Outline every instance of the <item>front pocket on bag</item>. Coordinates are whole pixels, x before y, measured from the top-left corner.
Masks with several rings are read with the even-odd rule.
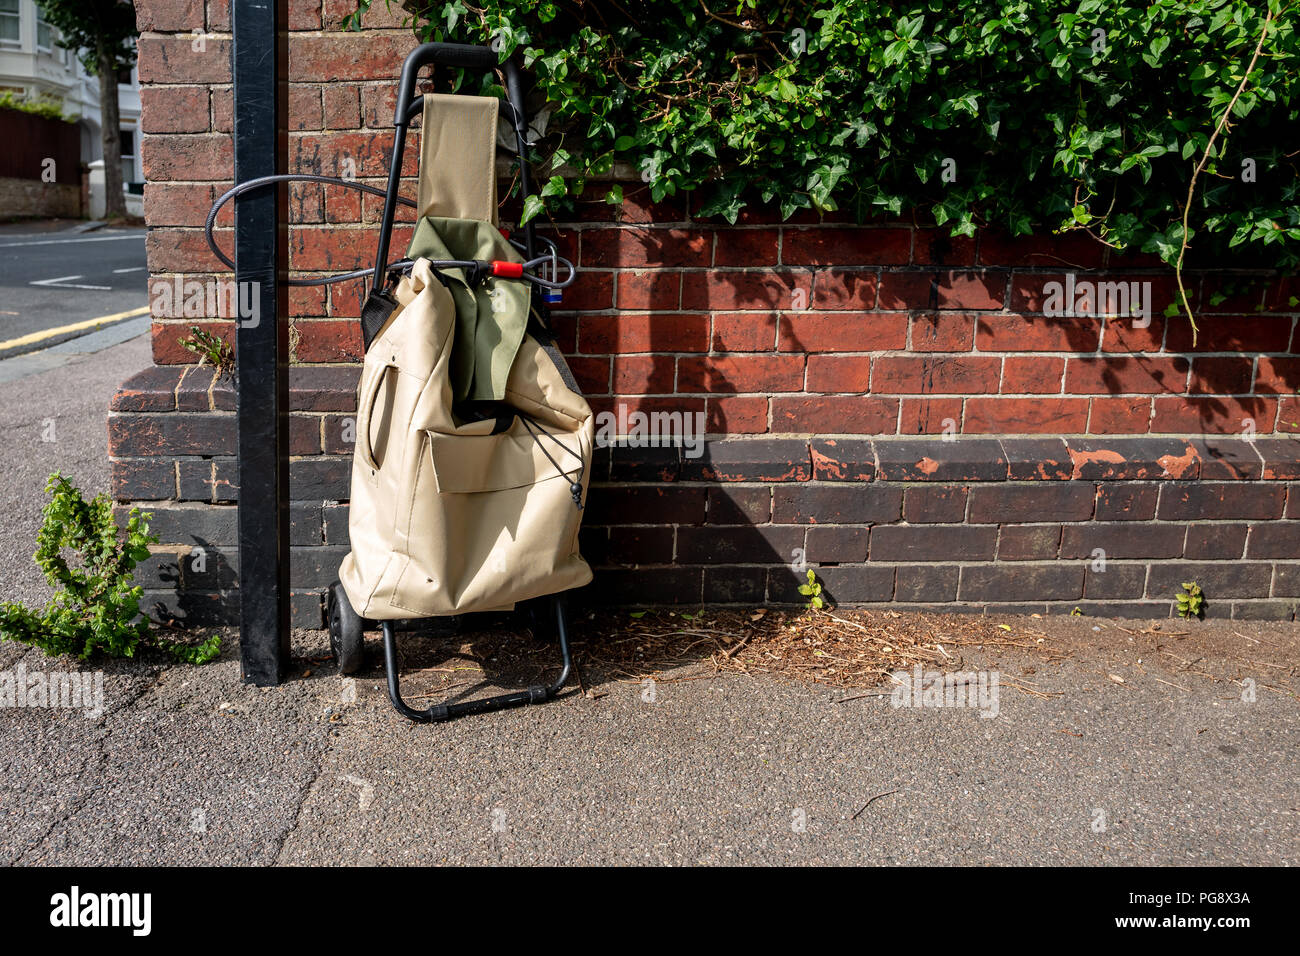
[[[517,423],[510,430],[494,435],[451,435],[429,432],[430,453],[438,491],[445,494],[456,494],[500,491],[563,478],[568,482],[574,481],[582,471],[583,461],[573,453],[584,453],[579,434],[555,434],[563,447],[543,435],[539,439],[547,444],[545,449]]]
[[[426,430],[429,450],[421,449],[421,466],[411,497],[412,509],[406,523],[411,561],[398,585],[397,605],[420,614],[449,614],[500,606],[537,595],[572,586],[571,554],[582,513],[573,503],[568,486],[577,480],[583,462],[566,451],[551,452],[559,465],[568,469],[562,476],[525,430],[522,436],[509,434],[451,435]],[[570,448],[586,450],[579,436],[555,435]]]

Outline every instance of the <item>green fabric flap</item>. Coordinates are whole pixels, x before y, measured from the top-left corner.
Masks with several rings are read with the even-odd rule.
[[[522,281],[487,277],[476,289],[470,289],[465,269],[439,269],[456,304],[456,324],[450,364],[453,401],[502,401],[510,369],[525,335],[531,301],[530,285]],[[408,251],[409,258],[504,261],[523,262],[522,257],[496,227],[484,221],[427,217],[420,219]]]

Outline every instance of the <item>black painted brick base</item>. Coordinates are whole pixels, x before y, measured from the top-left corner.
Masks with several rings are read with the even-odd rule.
[[[579,600],[615,604],[713,604],[804,603],[796,589],[810,566],[837,603],[954,611],[1022,611],[1168,617],[1181,582],[1196,580],[1206,592],[1208,616],[1294,620],[1300,600],[1300,440],[1287,438],[1135,437],[881,438],[766,437],[709,441],[698,459],[671,448],[610,448],[597,453],[582,545],[598,576]],[[153,514],[152,528],[163,541],[139,571],[147,608],[155,617],[200,625],[230,622],[237,616],[236,479],[232,396],[205,368],[154,368],[125,383],[114,401],[109,423],[114,495],[121,509],[136,505]],[[294,369],[291,541],[294,623],[307,628],[322,624],[322,595],[348,548],[349,418],[355,408],[356,366]]]

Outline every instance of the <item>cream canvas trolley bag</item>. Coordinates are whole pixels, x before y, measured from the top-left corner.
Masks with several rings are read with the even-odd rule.
[[[499,114],[514,127],[524,195],[528,193],[526,128],[520,70],[485,47],[430,43],[418,47],[404,62],[395,118],[396,129],[376,266],[361,322],[366,349],[359,388],[349,522],[351,548],[329,593],[330,640],[345,674],[361,667],[365,622],[378,621],[382,627],[390,699],[399,712],[416,721],[432,721],[550,699],[561,689],[571,670],[565,610],[558,593],[590,582],[592,573],[579,552],[578,539],[594,443],[593,415],[549,333],[545,298],[573,280],[575,270],[550,247],[544,256],[529,224],[518,241],[508,239],[496,226],[495,140]],[[394,621],[499,610],[549,597],[546,611],[556,630],[563,663],[555,682],[493,697],[413,709],[401,698]],[[418,113],[422,118],[417,225],[407,259],[386,265],[394,215],[398,196],[406,128]],[[434,64],[503,73],[509,99],[435,94],[413,95],[419,70]]]
[[[425,259],[418,259],[396,288],[397,311],[367,352],[360,386],[349,523],[352,550],[341,566],[339,578],[354,610],[365,619],[387,620],[493,610],[588,583],[592,574],[578,552],[577,538],[594,434],[591,412],[585,401],[565,383],[553,359],[530,335],[523,339],[504,384],[502,400],[516,412],[458,424],[449,369],[456,332],[454,304]]]

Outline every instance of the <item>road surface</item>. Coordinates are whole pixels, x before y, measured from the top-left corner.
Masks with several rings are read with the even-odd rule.
[[[85,231],[85,224],[68,221],[0,225],[0,360],[47,348],[119,323],[135,321],[148,313],[145,229],[107,227]]]

